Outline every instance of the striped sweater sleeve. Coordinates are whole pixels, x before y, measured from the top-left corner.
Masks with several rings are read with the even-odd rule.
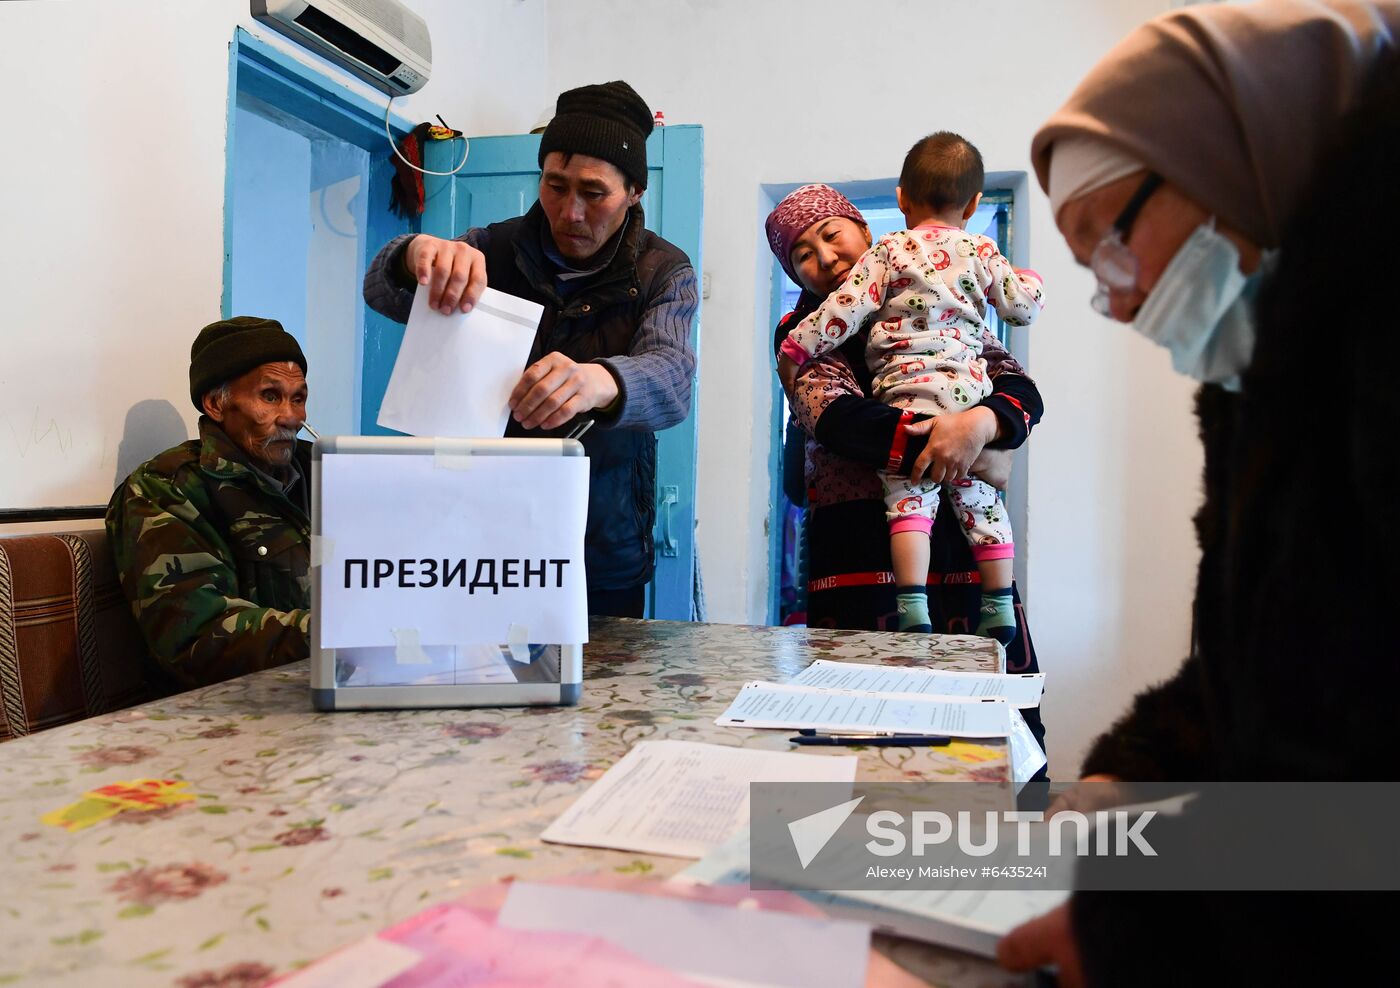
[[[604,427],[655,431],[678,424],[689,414],[696,359],[689,343],[692,324],[699,303],[693,267],[685,265],[678,268],[660,287],[655,297],[644,312],[630,351],[624,355],[600,358],[595,361],[607,367],[619,385],[619,401],[613,417],[599,415],[598,424]]]

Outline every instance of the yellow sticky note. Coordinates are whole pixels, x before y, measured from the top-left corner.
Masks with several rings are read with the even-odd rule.
[[[60,827],[70,832],[81,830],[123,812],[142,812],[193,800],[195,795],[182,791],[190,786],[188,782],[176,780],[141,779],[113,783],[85,793],[82,799],[68,806],[41,816],[41,823]]]
[[[114,816],[123,811],[119,804],[103,799],[85,798],[59,810],[52,811],[40,817],[41,822],[48,825],[60,827],[70,832],[81,830]]]
[[[173,780],[141,779],[128,782],[117,782],[86,793],[85,796],[109,800],[126,808],[140,810],[152,809],[171,804],[193,800],[195,796],[181,791],[189,786],[188,782]]]
[[[946,753],[951,755],[961,761],[969,763],[981,763],[997,760],[1003,760],[1005,756],[1005,749],[992,748],[987,746],[960,741],[953,741],[944,749]]]

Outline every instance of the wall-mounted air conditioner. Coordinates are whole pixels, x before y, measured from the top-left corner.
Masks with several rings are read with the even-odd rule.
[[[426,21],[396,0],[250,0],[251,13],[260,21],[341,66],[384,93],[395,97],[418,91],[427,83],[431,69],[431,44]]]

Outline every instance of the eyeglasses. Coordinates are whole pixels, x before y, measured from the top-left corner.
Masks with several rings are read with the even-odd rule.
[[[1138,283],[1139,265],[1136,255],[1126,246],[1132,228],[1144,204],[1163,182],[1162,177],[1153,171],[1147,175],[1122,210],[1109,230],[1095,247],[1090,257],[1089,266],[1098,281],[1097,290],[1091,302],[1095,311],[1104,316],[1111,316],[1110,293],[1114,291],[1128,291]]]

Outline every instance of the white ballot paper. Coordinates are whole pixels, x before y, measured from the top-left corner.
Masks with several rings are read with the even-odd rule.
[[[420,646],[500,644],[520,639],[532,643],[586,643],[588,636],[583,542],[588,498],[589,464],[585,457],[488,455],[453,458],[466,464],[443,469],[434,457],[387,454],[336,453],[323,456],[321,514],[324,552],[319,619],[322,648],[347,648],[400,645],[405,630],[416,631]],[[423,651],[415,666],[431,667],[434,653]]]
[[[1016,708],[1031,708],[1039,705],[1044,683],[1044,673],[1020,674],[978,673],[840,662],[821,659],[814,662],[791,682],[796,685],[887,693],[900,693],[968,697],[1002,696]]]
[[[509,411],[506,401],[525,369],[543,308],[537,304],[488,288],[470,313],[445,315],[429,307],[429,288],[418,286],[406,329],[377,418],[378,425],[411,435],[474,438],[499,438],[505,433]]]
[[[617,849],[671,856],[698,858],[748,825],[751,782],[854,782],[858,757],[805,755],[672,740],[640,741],[542,834],[543,841]]]
[[[975,877],[964,882],[968,887],[911,888],[890,890],[830,891],[801,890],[797,893],[836,916],[867,921],[880,930],[989,957],[995,957],[997,941],[1015,927],[1058,906],[1069,894],[1059,890],[989,889]],[[745,830],[671,880],[712,885],[750,884],[750,831]],[[861,844],[839,843],[826,850],[858,856],[866,853]]]
[[[454,646],[423,646],[421,650],[426,661],[406,666],[398,649],[383,647],[339,649],[337,653],[338,686],[462,685],[513,684],[519,681],[498,643]]]
[[[1047,764],[1046,755],[1039,745],[1020,710],[1016,709],[1011,712],[1012,732],[1009,738],[1009,760],[1012,779],[1015,790],[1018,794],[1029,780]]]
[[[496,921],[500,927],[599,936],[638,957],[700,983],[734,988],[743,985],[791,986],[795,988],[858,988],[865,984],[869,955],[870,927],[865,923],[708,903],[622,891],[516,881],[512,885]]]
[[[731,706],[715,722],[720,726],[756,728],[817,729],[829,731],[872,731],[977,738],[1008,738],[1012,733],[1011,713],[1013,709],[1003,697],[932,697],[907,694],[885,694],[753,681],[745,684]]]

